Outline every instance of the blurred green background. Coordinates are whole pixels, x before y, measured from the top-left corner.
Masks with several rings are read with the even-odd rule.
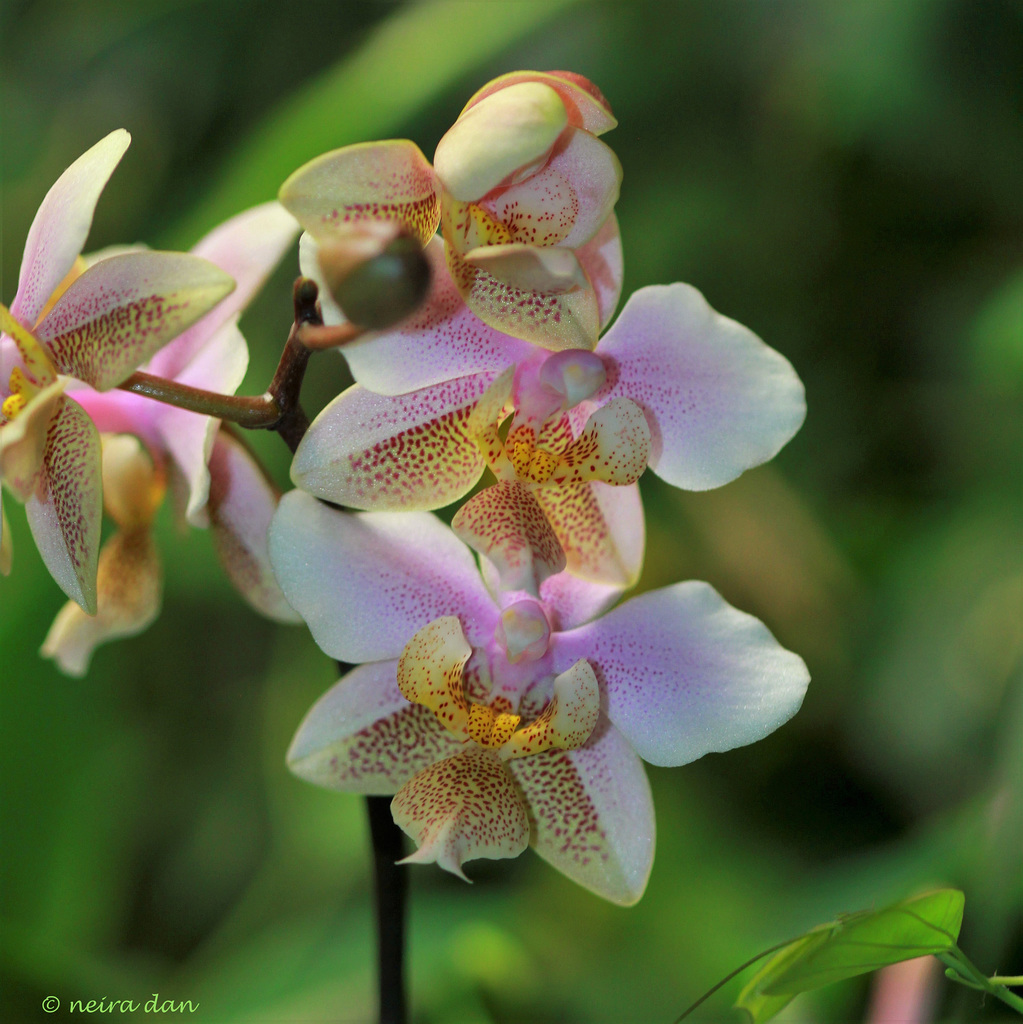
[[[470,94],[492,76],[514,68],[573,69],[597,82],[621,121],[609,137],[626,171],[619,211],[626,256],[626,289],[683,279],[791,359],[808,387],[809,419],[776,461],[713,493],[686,494],[644,477],[649,539],[644,588],[702,577],[804,656],[814,677],[802,712],[768,741],[675,770],[650,769],[660,831],[652,880],[638,907],[619,910],[576,888],[534,856],[470,865],[471,888],[433,868],[412,869],[410,984],[416,1022],[670,1021],[713,982],[758,950],[842,912],[886,903],[933,884],[959,885],[968,895],[962,945],[985,971],[1023,972],[1023,181],[1023,6],[1013,0],[690,0],[679,2],[260,3],[237,0],[3,0],[3,302],[13,299],[24,236],[46,188],[75,157],[113,127],[128,127],[135,141],[100,203],[89,247],[136,240],[185,249],[222,218],[273,195],[282,178],[312,155],[349,142],[406,135],[429,154]],[[18,506],[6,503],[15,539],[14,574],[0,582],[2,825],[0,1019],[14,1022],[64,1018],[70,999],[193,999],[202,1023],[368,1021],[374,1013],[367,838],[361,800],[304,786],[284,770],[283,753],[303,713],[335,675],[302,628],[269,627],[238,601],[217,570],[208,535],[178,532],[168,507],[159,522],[167,577],[163,616],[144,636],[100,649],[86,680],[67,680],[35,654],[63,598],[42,569]],[[242,322],[253,353],[247,391],[264,390],[288,328],[292,256]],[[863,1020],[870,982],[860,980],[799,999],[785,1014],[789,1021]],[[937,1020],[1000,1019],[999,1009],[942,983]],[[328,353],[312,363],[307,404],[314,410],[346,383],[342,360]],[[288,481],[284,446],[272,435],[254,439],[283,486]],[[727,1020],[735,982],[702,1008],[696,1019]],[[39,1005],[51,993],[65,1006],[48,1018]]]

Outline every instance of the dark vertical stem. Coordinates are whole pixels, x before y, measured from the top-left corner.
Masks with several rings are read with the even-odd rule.
[[[280,417],[271,428],[279,434],[294,454],[309,426],[309,420],[299,402],[300,391],[310,354],[298,339],[298,331],[304,324],[323,325],[317,306],[317,287],[313,281],[300,277],[295,282],[293,293],[295,319],[275,375],[268,389],[268,393],[276,402],[280,410]]]
[[[374,858],[379,994],[379,1024],[407,1024],[407,1010],[404,976],[405,912],[408,883],[406,870],[396,862],[404,856],[403,834],[394,821],[390,809],[391,797],[370,796],[366,798]]]

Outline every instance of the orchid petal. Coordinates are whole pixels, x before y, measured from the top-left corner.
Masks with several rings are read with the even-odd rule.
[[[587,657],[604,683],[609,717],[644,759],[658,765],[680,766],[713,751],[724,751],[760,740],[797,712],[810,679],[802,659],[781,647],[760,621],[729,606],[708,584],[688,581],[631,599],[595,622],[554,638],[556,664],[570,664],[580,657]]]
[[[620,732],[602,716],[584,748],[562,752],[553,750],[506,762],[528,805],[532,829],[531,844],[539,855],[572,880],[607,900],[623,905],[634,905],[643,894],[652,866],[655,841],[654,808],[643,765]]]
[[[805,416],[804,388],[789,362],[745,327],[715,312],[698,291],[684,284],[644,287],[632,295],[613,327],[601,341],[600,354],[612,361],[608,394],[628,396],[644,408],[652,434],[651,468],[671,484],[696,491],[721,486],[747,469],[771,459],[797,431]]]
[[[141,251],[101,260],[76,279],[38,326],[37,333],[46,344],[59,370],[103,391],[116,386],[161,347],[203,315],[234,288],[230,277],[211,263],[187,254]]]
[[[222,430],[215,437],[209,462],[209,520],[215,551],[227,575],[238,591],[258,612],[278,622],[293,623],[301,621],[301,617],[291,608],[273,574],[268,552],[268,531],[280,497],[279,492],[241,442]]]
[[[360,221],[397,221],[425,245],[436,231],[439,220],[439,201],[433,169],[415,144],[406,139],[352,145],[324,154],[301,167],[284,182],[279,193],[281,203],[313,237],[321,239]]]
[[[599,312],[596,293],[592,286],[581,287],[562,294],[549,294],[538,291],[518,289],[481,268],[475,267],[458,254],[451,245],[446,245],[445,251],[450,274],[470,310],[492,328],[555,351],[570,348],[593,349],[596,345],[599,326]]]
[[[646,468],[650,447],[650,432],[643,411],[633,402],[627,399],[613,399],[590,416],[582,432],[563,453],[559,463],[550,479],[552,487],[596,481],[619,486],[634,483]]]
[[[164,444],[157,427],[158,422],[170,413],[184,413],[141,395],[116,389],[100,392],[76,382],[70,382],[67,394],[81,405],[93,421],[99,433],[131,433],[141,438],[152,451],[163,451]]]
[[[37,547],[48,570],[65,594],[90,614],[96,614],[96,579],[102,514],[100,438],[91,420],[77,403],[65,396],[63,404],[50,422],[41,475],[34,494],[26,501],[26,514]]]
[[[577,663],[554,679],[552,696],[543,711],[526,726],[514,733],[498,752],[503,760],[525,757],[551,749],[574,749],[582,746],[588,739],[597,723],[600,711],[600,694],[597,680],[588,662],[581,659]]]
[[[355,384],[331,402],[313,422],[298,448],[291,469],[292,481],[306,492],[347,506],[364,509],[413,510],[441,507],[463,496],[477,482],[486,464],[468,425],[471,410],[491,381],[492,374],[479,374],[448,381],[404,396],[379,396]]]
[[[454,378],[486,371],[500,371],[527,357],[533,349],[529,344],[486,325],[466,306],[447,269],[442,238],[434,237],[424,250],[432,270],[432,285],[428,298],[418,311],[396,328],[345,345],[344,354],[355,380],[377,394],[394,395],[422,389]]]
[[[581,127],[597,136],[617,125],[609,104],[600,91],[592,82],[573,72],[557,71],[550,72],[516,71],[499,76],[484,86],[473,95],[463,109],[463,113],[491,94],[510,85],[525,81],[539,82],[548,85],[557,92],[566,108],[569,124],[575,127]]]
[[[414,632],[443,615],[458,615],[469,643],[478,646],[491,638],[499,614],[480,577],[472,554],[437,517],[422,513],[386,513],[344,514],[301,492],[293,491],[283,497],[270,529],[269,542],[271,564],[288,601],[305,620],[319,646],[330,656],[353,663],[397,658]]]
[[[568,571],[593,583],[607,584],[619,589],[633,585],[638,579],[642,567],[644,544],[644,519],[637,485],[615,487],[597,482],[538,488],[533,492],[566,553]]]
[[[471,547],[487,557],[499,569],[502,589],[526,591],[534,596],[543,580],[565,568],[565,555],[540,506],[528,487],[516,482],[499,482],[475,495],[458,512],[452,522],[453,531]]]
[[[34,325],[48,299],[72,268],[83,248],[90,229],[96,204],[106,184],[130,143],[128,131],[120,129],[109,134],[89,149],[65,170],[48,192],[36,214],[26,240],[17,293],[11,308],[13,315],[26,324]]]
[[[611,320],[620,298],[623,284],[624,267],[621,241],[617,218],[613,212],[592,238],[574,252],[595,293],[599,310],[600,330],[604,329]]]
[[[259,205],[229,219],[208,234],[193,247],[192,254],[207,260],[230,275],[236,283],[235,289],[208,313],[154,355],[148,368],[153,374],[176,379],[216,332],[247,307],[296,238],[300,227],[295,219],[275,201]],[[217,385],[205,384],[208,390],[221,390]]]
[[[4,385],[15,372],[23,372],[37,387],[46,387],[56,379],[56,369],[47,351],[33,333],[25,328],[6,307],[0,305],[0,330],[7,332],[1,339],[13,344],[19,358],[13,361],[12,367],[0,381],[0,386]],[[5,360],[12,355],[8,347]]]
[[[446,192],[457,201],[475,201],[522,170],[533,166],[548,153],[567,125],[567,110],[558,93],[548,85],[533,81],[512,84],[483,98],[465,110],[439,142],[434,155],[434,169]]]
[[[579,287],[586,287],[588,283],[575,255],[570,249],[555,246],[545,247],[519,242],[479,246],[465,253],[464,258],[470,265],[499,279],[510,287],[528,292],[540,292],[553,295],[562,294]]]
[[[512,242],[524,242],[538,247],[557,246],[573,249],[592,239],[611,214],[618,199],[622,175],[621,165],[614,153],[607,145],[586,131],[570,128],[564,132],[543,168],[524,180],[480,201],[480,206],[497,221],[509,229]]]
[[[219,425],[217,419],[168,406],[162,409],[156,424],[163,448],[171,455],[187,487],[186,519],[194,525],[202,525],[202,511],[209,495],[210,475],[208,464]],[[248,364],[248,347],[234,320],[221,326],[197,352],[192,360],[180,373],[177,379],[179,383],[225,394],[233,394],[243,380]]]
[[[297,731],[286,758],[291,772],[310,782],[328,788],[370,795],[393,795],[418,772],[458,752],[462,746],[425,706],[409,703],[400,693],[396,681],[397,663],[393,660],[362,665],[349,672],[313,705]]]
[[[65,380],[56,380],[32,397],[15,418],[0,425],[0,477],[19,501],[26,502],[33,492],[39,479],[47,446],[50,427],[64,400]]]
[[[400,789],[391,804],[394,821],[418,844],[418,850],[399,863],[436,863],[442,868],[468,881],[461,868],[464,861],[478,858],[497,859],[515,857],[525,850],[529,842],[529,825],[525,809],[505,766],[490,752],[471,743],[461,752],[422,770]]]
[[[75,602],[68,602],[57,615],[40,650],[41,656],[54,659],[65,674],[80,677],[86,674],[93,652],[97,646],[112,640],[137,635],[149,627],[159,614],[162,596],[162,569],[157,548],[147,528],[138,527],[112,535],[99,555],[97,583],[97,613],[89,616]]]
[[[442,725],[455,736],[464,740],[468,737],[466,726],[469,715],[469,706],[465,696],[463,681],[463,669],[472,654],[472,649],[466,640],[459,619],[455,616],[444,616],[428,624],[417,631],[405,646],[397,666],[397,685],[407,701],[424,706],[434,713]]]
[[[125,434],[101,436],[103,501],[105,511],[122,530],[133,530],[150,525],[163,501],[166,487],[163,474],[156,469],[152,459],[135,436]]]

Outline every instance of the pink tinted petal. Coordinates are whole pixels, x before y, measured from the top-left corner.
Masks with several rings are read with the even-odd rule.
[[[476,201],[498,186],[511,183],[521,174],[527,173],[546,157],[567,125],[567,111],[556,90],[543,83],[525,81],[512,84],[491,94],[465,109],[437,145],[434,157],[436,175],[446,194],[458,201]]]
[[[38,335],[46,344],[60,372],[73,376],[101,391],[114,387],[161,347],[202,316],[233,289],[233,280],[224,272],[205,260],[186,254],[143,251],[116,256],[98,262],[74,281],[38,326]]]
[[[396,328],[347,345],[343,351],[356,380],[370,391],[388,395],[402,394],[456,378],[485,371],[498,372],[526,357],[532,350],[532,346],[484,324],[465,304],[447,269],[442,238],[434,237],[425,250],[432,268],[433,280],[429,297],[417,313]]]
[[[72,268],[86,241],[100,194],[130,143],[130,134],[119,128],[101,140],[68,167],[48,192],[35,216],[27,238],[21,267],[18,290],[11,307],[14,316],[27,325],[33,325],[50,296]]]
[[[587,657],[606,687],[608,715],[643,758],[657,765],[682,765],[713,751],[724,751],[762,739],[797,712],[810,678],[800,657],[782,648],[760,621],[729,606],[708,584],[685,582],[631,599],[595,622],[557,637],[556,665],[570,664],[580,657]]]
[[[537,488],[534,493],[566,554],[568,571],[593,583],[609,585],[619,590],[635,584],[641,572],[645,537],[642,507],[637,486],[616,487],[596,482]],[[584,599],[587,603],[593,595],[586,594]]]
[[[207,235],[192,249],[192,253],[209,261],[223,270],[235,280],[236,286],[231,294],[154,356],[148,369],[159,376],[176,378],[216,331],[247,307],[296,238],[300,227],[293,217],[276,202],[269,202],[250,209],[226,221]],[[205,385],[212,390],[218,390],[212,385]]]
[[[611,320],[621,295],[624,269],[621,240],[616,216],[612,213],[592,238],[576,250],[576,256],[583,270],[595,291],[599,310],[600,328],[604,328]]]
[[[66,392],[85,409],[100,433],[130,433],[140,437],[153,452],[160,453],[165,447],[157,428],[158,421],[169,413],[171,408],[146,397],[129,392],[114,389],[106,392],[98,392],[87,386],[74,383]]]
[[[652,434],[651,468],[671,484],[696,491],[723,485],[747,469],[772,458],[797,431],[805,416],[804,388],[789,362],[745,327],[713,311],[699,292],[684,283],[642,288],[631,297],[613,327],[601,341],[599,350],[608,362],[608,394],[628,396],[645,410]]]
[[[26,503],[26,514],[36,545],[49,572],[67,596],[90,614],[96,613],[96,581],[102,511],[100,455],[101,449],[98,432],[87,415],[78,404],[65,396],[61,410],[50,422],[42,474],[34,494]]]
[[[347,506],[364,509],[407,510],[438,508],[464,495],[478,481],[486,463],[468,427],[472,407],[491,381],[493,374],[479,374],[442,383],[407,395],[381,397],[355,384],[330,403],[314,421],[298,448],[291,470],[292,481],[304,491]]]
[[[222,430],[216,436],[209,462],[209,521],[214,547],[221,565],[236,588],[255,610],[276,621],[291,623],[301,621],[300,616],[289,605],[272,572],[268,548],[268,531],[279,500],[279,492],[242,443]]]
[[[553,750],[507,763],[527,802],[532,829],[531,844],[539,855],[572,880],[607,900],[623,905],[634,905],[644,892],[652,865],[655,841],[654,808],[643,765],[620,732],[602,715],[584,748],[562,752]]]
[[[449,272],[470,310],[492,328],[554,351],[572,348],[592,350],[596,345],[599,328],[599,313],[596,294],[592,287],[581,287],[558,295],[518,289],[480,268],[475,267],[460,256],[451,245],[446,245],[445,251]]]
[[[502,589],[525,591],[535,596],[544,579],[564,569],[566,563],[564,553],[541,508],[528,488],[517,482],[499,482],[475,495],[458,512],[452,522],[453,531],[475,550],[487,557],[498,570]]]
[[[201,525],[201,513],[206,502],[210,486],[210,475],[207,465],[219,425],[219,420],[164,405],[157,421],[157,429],[164,449],[171,455],[187,487],[186,518],[194,525]],[[180,383],[232,395],[243,380],[248,364],[248,349],[244,338],[237,327],[235,320],[222,326],[199,350],[177,378]]]
[[[304,165],[286,180],[279,193],[280,201],[313,237],[322,238],[360,221],[397,221],[425,245],[436,230],[439,219],[439,202],[433,169],[415,144],[406,139],[351,145],[323,155]]]
[[[65,382],[58,379],[35,395],[13,420],[0,424],[0,476],[9,490],[22,502],[26,501],[34,491],[41,472],[49,438],[50,426],[62,405]]]
[[[147,527],[137,527],[113,535],[104,545],[99,557],[97,585],[97,614],[88,616],[75,602],[68,602],[57,615],[40,650],[41,656],[54,659],[64,674],[81,677],[85,675],[95,648],[108,641],[137,635],[149,627],[159,614],[162,597],[162,569],[157,548]]]
[[[480,205],[495,219],[510,229],[512,242],[523,242],[542,247],[558,245],[575,248],[592,239],[611,214],[618,198],[622,175],[621,165],[611,148],[587,132],[569,127],[560,137],[551,156],[540,171],[494,196],[482,199]]]
[[[480,577],[472,554],[437,517],[423,513],[371,513],[354,515],[338,512],[300,491],[284,495],[270,530],[270,557],[276,576],[290,604],[305,619],[317,643],[330,656],[353,663],[398,658],[407,642],[421,628],[441,616],[458,615],[468,641],[476,646],[491,638],[499,614]]]
[[[417,843],[418,850],[400,863],[436,863],[442,868],[468,881],[461,868],[465,861],[479,858],[496,859],[515,857],[525,850],[529,842],[529,826],[525,809],[508,772],[494,754],[471,743],[457,754],[423,769],[400,789],[390,805],[395,822]]]
[[[561,71],[544,72],[530,71],[517,71],[500,76],[488,83],[474,94],[464,108],[463,113],[488,95],[509,85],[524,81],[534,81],[547,84],[557,92],[566,108],[570,125],[583,128],[592,133],[598,135],[616,126],[617,122],[606,99],[594,84],[576,73]]]
[[[323,787],[371,795],[393,795],[416,773],[458,752],[463,745],[444,729],[431,711],[420,705],[410,704],[399,692],[396,681],[397,664],[394,660],[357,666],[321,697],[306,715],[293,740],[287,756],[288,768],[300,777]]]

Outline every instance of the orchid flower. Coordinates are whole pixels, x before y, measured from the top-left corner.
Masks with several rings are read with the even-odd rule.
[[[425,513],[341,513],[296,490],[284,496],[270,530],[270,555],[279,583],[325,653],[355,665],[310,711],[293,741],[287,760],[295,774],[320,785],[357,793],[393,796],[393,817],[419,846],[409,861],[433,862],[459,876],[467,859],[516,857],[528,845],[576,882],[616,903],[634,904],[644,891],[654,855],[654,810],[641,760],[672,767],[761,739],[796,713],[809,680],[801,658],[782,649],[759,621],[730,607],[706,584],[689,582],[642,595],[595,619],[590,618],[602,599],[589,584],[562,573],[545,580],[538,599],[488,588],[469,549],[433,516]]]
[[[434,245],[435,286],[425,309],[399,328],[352,347],[348,359],[359,381],[328,405],[312,424],[292,463],[292,482],[307,492],[349,507],[372,510],[435,509],[464,497],[489,465],[500,482],[475,496],[455,517],[456,533],[503,569],[506,588],[535,590],[544,577],[565,568],[590,580],[624,587],[636,581],[643,557],[642,512],[635,482],[647,465],[670,484],[695,491],[719,486],[772,457],[796,433],[805,415],[804,388],[788,361],[744,327],[712,310],[698,291],[684,284],[641,288],[633,295],[595,350],[546,351],[491,329],[473,316],[442,269]],[[504,438],[499,430],[509,414],[513,417]]]
[[[100,193],[130,142],[129,134],[121,129],[105,137],[71,165],[48,192],[33,221],[26,244],[16,296],[9,310],[0,306],[0,368],[0,468],[5,486],[25,504],[29,523],[45,565],[66,594],[90,613],[96,612],[96,581],[101,513],[100,442],[96,428],[79,403],[64,393],[70,376],[102,392],[115,387],[170,340],[180,334],[228,294],[235,285],[229,275],[210,262],[192,255],[144,251],[120,253],[83,269],[79,258]]]
[[[621,168],[613,152],[595,136],[616,126],[607,101],[590,81],[572,73],[522,71],[496,78],[474,95],[437,147],[432,167],[412,141],[398,140],[353,145],[318,157],[295,172],[280,189],[280,200],[306,228],[299,250],[302,269],[328,294],[329,277],[317,258],[321,248],[377,222],[392,221],[427,245],[439,225],[444,239],[443,255],[459,293],[473,313],[490,326],[548,349],[594,348],[600,328],[609,321],[620,291],[622,274],[620,238],[613,212],[621,180]],[[333,301],[323,298],[324,322],[340,323],[345,316]]]

